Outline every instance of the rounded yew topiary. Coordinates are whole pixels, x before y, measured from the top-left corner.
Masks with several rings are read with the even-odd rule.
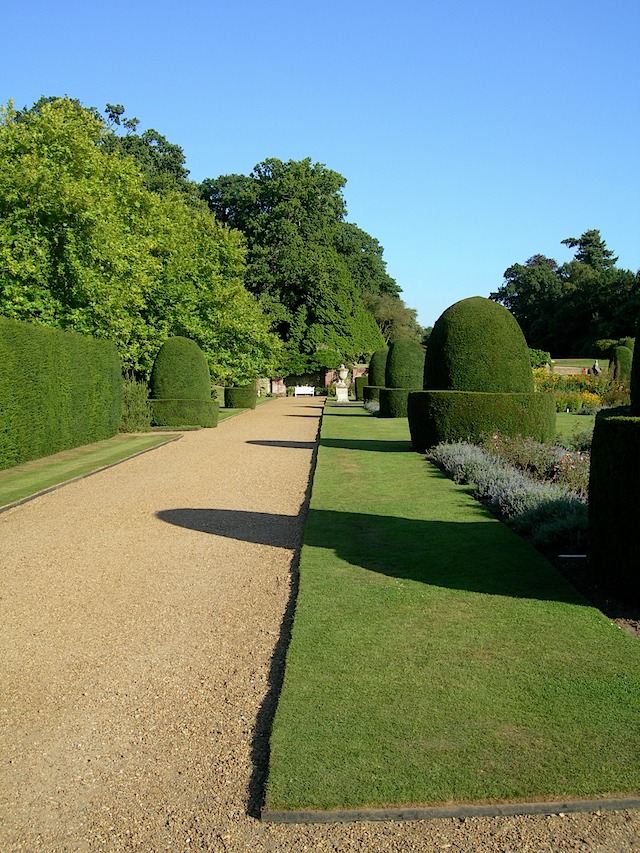
[[[389,350],[386,346],[375,351],[372,356],[369,365],[368,373],[369,381],[369,386],[381,387],[385,387],[385,381],[386,363]]]
[[[151,400],[154,426],[202,426],[211,427],[217,425],[219,407],[216,401],[211,400],[211,387],[209,370],[205,355],[195,341],[181,336],[168,338],[159,350],[153,366],[150,380]]]
[[[446,310],[436,322],[428,341],[424,371],[424,390],[479,391],[505,393],[528,393],[534,390],[529,351],[524,335],[514,316],[503,306],[487,298],[476,296],[459,301]]]
[[[475,440],[497,429],[508,435],[532,436],[540,441],[552,441],[555,436],[555,404],[551,394],[535,393],[528,346],[518,323],[506,308],[483,297],[472,297],[454,304],[443,313],[436,323],[429,339],[425,360],[423,392],[411,392],[408,401],[408,415],[413,447],[419,453],[442,441]]]
[[[391,343],[388,352],[385,371],[385,387],[399,389],[420,389],[422,385],[425,357],[425,351],[418,341],[407,339]]]

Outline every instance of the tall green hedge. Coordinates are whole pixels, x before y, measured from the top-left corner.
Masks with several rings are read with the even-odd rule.
[[[592,438],[589,490],[589,521],[590,563],[603,586],[614,589],[619,595],[640,603],[640,550],[638,546],[638,530],[640,526],[640,418],[630,415],[628,409],[614,409],[598,413]]]
[[[382,387],[376,386],[366,385],[363,389],[363,402],[366,403],[373,400],[379,400]]]
[[[385,388],[418,389],[422,388],[425,358],[425,351],[419,342],[409,339],[391,343],[388,352],[385,371]]]
[[[122,398],[122,374],[115,344],[74,333],[46,328],[23,322],[0,318],[0,468],[6,468],[64,450],[108,438],[116,434],[120,425]]]
[[[621,383],[628,384],[630,381],[633,356],[633,350],[626,346],[621,346],[612,347],[609,369],[615,381]]]
[[[356,401],[363,401],[363,391],[364,387],[368,385],[369,380],[367,375],[363,375],[355,378],[354,383],[355,397]]]
[[[191,426],[214,427],[218,423],[219,404],[211,398],[211,387],[209,369],[205,355],[195,341],[181,336],[177,336],[168,339],[161,347],[155,359],[151,374],[150,383],[152,397],[150,401],[154,425],[174,427]]]
[[[552,395],[540,393],[506,393],[502,394],[482,392],[441,391],[410,392],[408,399],[408,416],[413,449],[421,453],[441,442],[464,441],[477,442],[492,431],[498,431],[506,435],[523,435],[530,436],[541,442],[553,442],[555,438],[555,403]]]
[[[408,411],[408,399],[411,389],[407,388],[382,388],[379,392],[379,409],[378,416],[384,418],[394,418],[407,417]]]
[[[449,307],[436,322],[428,341],[424,371],[424,389],[513,393],[533,392],[534,388],[529,351],[524,335],[514,316],[503,306],[484,297],[472,297],[460,301]]]
[[[368,373],[370,386],[381,387],[385,387],[385,377],[387,356],[389,351],[386,346],[377,350],[373,353],[369,364]]]

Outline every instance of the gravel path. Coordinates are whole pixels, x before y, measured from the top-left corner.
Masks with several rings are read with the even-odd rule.
[[[303,508],[321,411],[320,400],[280,399],[221,424],[218,429],[188,433],[178,441],[0,514],[1,640],[3,649],[1,726],[0,851],[13,851],[257,851],[557,851],[640,851],[640,815],[636,812],[420,822],[282,826],[261,824],[255,817],[265,772],[267,727],[282,657],[281,626],[286,619],[292,563],[301,538]],[[290,524],[272,524],[269,514],[290,516]]]

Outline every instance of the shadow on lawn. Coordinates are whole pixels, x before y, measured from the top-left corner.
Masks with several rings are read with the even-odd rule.
[[[401,452],[406,453],[412,450],[411,442],[407,441],[391,441],[382,439],[378,440],[372,439],[368,440],[364,439],[340,439],[320,438],[320,446],[326,447],[379,452]]]
[[[561,601],[576,604],[586,603],[576,591],[566,583],[547,561],[500,523],[487,523],[486,519],[464,523],[427,521],[359,513],[308,509],[308,498],[297,516],[255,512],[198,508],[168,509],[155,513],[160,520],[185,528],[244,541],[292,549],[294,553],[291,570],[291,589],[270,663],[267,692],[257,715],[251,751],[253,769],[249,785],[247,815],[259,818],[264,801],[270,756],[269,744],[272,726],[283,683],[285,662],[298,593],[300,547],[305,516],[304,541],[306,545],[326,549],[355,566],[383,574],[453,589],[464,589],[481,593]],[[479,506],[476,511],[482,517],[485,511]]]
[[[245,443],[253,445],[269,447],[290,448],[313,450],[316,446],[316,442],[292,441],[262,440],[250,440]]]
[[[308,509],[304,536],[305,545],[327,549],[354,566],[392,577],[407,579],[431,585],[486,594],[586,604],[585,600],[562,578],[548,561],[502,524],[487,522],[485,509],[469,506],[469,513],[477,513],[478,521],[458,522],[420,520],[380,515]],[[299,516],[228,510],[187,508],[162,510],[156,516],[167,522],[199,531],[249,542],[293,549],[298,545]]]

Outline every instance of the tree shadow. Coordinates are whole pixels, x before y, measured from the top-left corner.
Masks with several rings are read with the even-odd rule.
[[[271,447],[292,448],[313,450],[316,446],[316,442],[292,441],[262,440],[250,440],[245,443],[252,445]]]
[[[294,550],[291,572],[291,589],[270,663],[267,692],[257,715],[251,749],[252,769],[247,802],[247,815],[259,818],[264,802],[270,755],[269,745],[272,726],[283,683],[286,654],[289,645],[299,586],[299,565],[302,523],[306,519],[303,544],[332,552],[350,564],[369,571],[445,588],[465,590],[484,594],[557,601],[578,605],[589,604],[535,549],[498,521],[488,522],[486,511],[480,504],[467,508],[477,519],[466,522],[430,521],[371,514],[308,509],[308,498],[297,516],[246,511],[197,508],[178,508],[159,511],[157,517],[168,523],[205,533]]]
[[[406,453],[412,451],[412,446],[410,441],[390,441],[382,439],[381,440],[355,439],[340,439],[320,438],[320,445],[326,447],[339,448],[380,452],[401,452]]]

